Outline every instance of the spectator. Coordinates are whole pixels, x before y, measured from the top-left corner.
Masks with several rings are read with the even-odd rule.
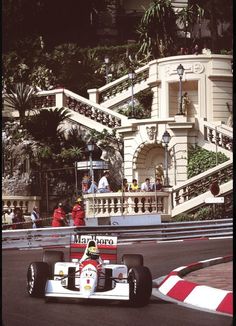
[[[76,201],[74,206],[72,210],[72,217],[74,224],[74,226],[84,226],[85,224],[85,220],[84,222],[85,217],[85,213],[84,208],[82,203],[82,199],[79,197]]]
[[[98,192],[100,193],[104,193],[111,192],[108,180],[109,176],[109,171],[105,171],[102,178],[99,180],[98,187]]]
[[[66,214],[62,206],[64,205],[61,203],[59,203],[57,209],[56,207],[53,213],[53,217],[52,224],[53,227],[61,227],[66,225],[67,223],[66,218]]]
[[[131,183],[129,190],[131,192],[135,192],[139,191],[139,187],[137,181],[137,179],[133,179],[132,181],[132,185]]]
[[[198,55],[200,51],[199,52],[199,48],[198,44],[195,44],[195,45],[192,52],[193,54]]]
[[[202,54],[210,55],[211,54],[211,50],[208,48],[207,44],[204,44],[204,48],[202,50]]]
[[[40,217],[39,215],[39,211],[37,206],[35,206],[34,205],[33,210],[31,214],[31,218],[33,225],[32,223],[32,228],[34,228],[41,227],[41,223],[40,222],[42,221],[39,221]]]
[[[160,178],[156,178],[156,181],[153,185],[153,191],[161,191],[163,186],[161,182],[161,179]]]
[[[88,190],[91,184],[91,180],[89,175],[87,174],[89,173],[84,173],[84,175],[82,179],[82,191],[83,193],[87,193]]]
[[[16,207],[14,211],[14,216],[12,220],[13,224],[13,229],[21,229],[23,228],[23,224],[21,223],[25,222],[25,219],[24,219],[22,210],[18,207]]]
[[[184,55],[185,53],[184,54],[185,50],[184,47],[181,47],[179,52],[176,54],[180,55]]]
[[[189,49],[187,48],[184,49],[184,54],[187,55],[189,54]]]
[[[128,192],[129,191],[128,182],[126,178],[124,178],[122,184],[122,191],[124,192]]]
[[[145,192],[152,191],[151,182],[150,184],[150,180],[151,179],[147,178],[146,177],[145,182],[142,183],[141,187],[141,191]]]
[[[13,209],[9,209],[8,211],[9,217],[11,221],[12,222],[15,215],[14,210]]]
[[[88,194],[91,193],[96,193],[98,190],[97,183],[94,181],[93,180],[87,192]]]

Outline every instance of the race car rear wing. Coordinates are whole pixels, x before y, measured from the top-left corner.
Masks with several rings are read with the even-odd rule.
[[[113,236],[93,235],[86,235],[73,234],[71,235],[70,252],[70,260],[71,260],[75,258],[77,259],[81,259],[87,247],[88,242],[91,242],[91,240],[94,240],[100,252],[100,256],[102,260],[109,260],[111,264],[112,263],[117,263],[117,237]]]

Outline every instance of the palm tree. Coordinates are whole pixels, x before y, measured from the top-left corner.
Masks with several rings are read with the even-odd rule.
[[[7,92],[5,92],[4,97],[5,100],[7,105],[11,108],[18,111],[19,113],[20,123],[22,124],[24,121],[26,113],[32,110],[32,100],[35,94],[34,89],[30,86],[22,82],[20,82],[9,88]]]
[[[155,0],[146,11],[142,19],[139,27],[137,31],[139,35],[140,39],[140,47],[139,52],[147,54],[151,53],[154,58],[162,57],[168,55],[172,54],[174,47],[174,42],[176,35],[177,30],[176,19],[177,17],[172,7],[170,0]]]
[[[60,124],[67,118],[69,118],[70,114],[68,110],[62,107],[63,108],[49,109],[45,109],[41,110],[36,114],[31,117],[26,121],[25,126],[29,132],[35,139],[49,144],[58,143],[62,134],[62,129],[61,131]]]

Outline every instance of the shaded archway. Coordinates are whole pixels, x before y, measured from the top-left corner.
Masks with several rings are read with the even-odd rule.
[[[149,143],[143,142],[145,143],[140,144],[138,148],[137,148],[133,157],[133,177],[137,178],[138,182],[141,183],[148,177],[153,181],[154,181],[155,175],[155,169],[158,164],[162,163],[164,167],[164,148],[162,144],[154,143]]]

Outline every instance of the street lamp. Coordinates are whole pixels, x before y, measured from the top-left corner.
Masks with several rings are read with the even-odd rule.
[[[131,117],[129,118],[134,118],[134,84],[135,72],[133,68],[132,67],[129,73],[128,72],[128,77],[131,81],[131,96],[132,106],[132,110]]]
[[[168,187],[169,186],[168,173],[168,145],[170,141],[171,137],[168,131],[166,130],[163,135],[162,137],[162,141],[165,147],[165,167],[166,173],[164,182],[164,186]]]
[[[180,64],[177,68],[177,73],[179,76],[179,81],[180,79],[179,86],[179,113],[178,111],[177,115],[184,115],[182,108],[182,80],[185,68]]]
[[[108,79],[109,77],[108,73],[109,71],[109,64],[110,60],[108,56],[105,56],[104,60],[106,68],[106,85],[109,81]]]
[[[87,145],[87,149],[89,152],[90,168],[91,184],[93,188],[94,185],[94,179],[93,166],[92,153],[94,150],[95,146],[93,142],[89,142]],[[95,217],[95,199],[94,197],[95,193],[94,195],[95,190],[93,190],[93,214]]]

